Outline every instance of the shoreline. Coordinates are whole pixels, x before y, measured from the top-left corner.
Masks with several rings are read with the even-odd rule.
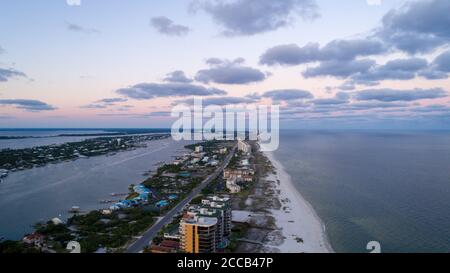
[[[283,166],[276,158],[273,152],[262,152],[271,163],[276,173],[269,173],[266,179],[276,181],[276,189],[279,191],[278,198],[283,207],[279,210],[269,210],[275,219],[277,227],[281,229],[284,237],[284,241],[281,245],[277,247],[282,253],[335,253],[329,242],[325,226],[320,218],[315,211],[311,204],[307,202],[294,185],[291,177],[286,171]]]

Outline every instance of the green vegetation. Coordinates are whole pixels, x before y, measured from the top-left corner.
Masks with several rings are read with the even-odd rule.
[[[143,146],[144,142],[157,139],[167,138],[170,135],[137,135],[135,136],[111,137],[102,137],[90,139],[78,142],[70,142],[59,145],[54,145],[20,149],[6,149],[0,150],[0,168],[12,171],[44,166],[50,163],[54,163],[76,159],[80,157],[89,157],[109,154],[111,153],[133,149]]]
[[[0,254],[17,254],[36,253],[41,253],[38,249],[27,247],[24,243],[16,241],[2,241],[4,242],[0,242]]]
[[[133,208],[115,212],[110,215],[102,215],[99,211],[94,211],[86,215],[76,216],[73,217],[68,221],[70,226],[75,228],[78,239],[82,248],[82,252],[90,253],[95,252],[98,248],[117,249],[125,244],[134,236],[138,235],[152,224],[154,223],[154,219],[157,215],[157,213],[145,210],[141,208]]]
[[[249,224],[245,223],[234,223],[231,231],[230,242],[227,248],[226,247],[226,252],[235,252],[238,246],[238,241],[239,239],[244,237],[248,231],[250,227]]]

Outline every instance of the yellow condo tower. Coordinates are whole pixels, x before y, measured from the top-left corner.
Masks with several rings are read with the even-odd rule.
[[[199,217],[194,214],[188,212],[184,215],[182,220],[180,224],[181,244],[181,248],[184,252],[189,253],[211,253],[216,251],[217,244],[216,240],[217,218],[207,217]]]

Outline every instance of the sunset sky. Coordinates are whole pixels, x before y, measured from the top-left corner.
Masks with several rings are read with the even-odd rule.
[[[285,0],[281,1],[265,0],[169,0],[163,1],[81,0],[79,4],[74,0],[1,0],[0,8],[0,128],[42,127],[94,128],[143,127],[170,127],[173,121],[168,114],[175,103],[189,103],[193,95],[203,97],[206,104],[281,104],[282,128],[359,128],[450,129],[450,22],[450,0],[407,1],[403,0]]]

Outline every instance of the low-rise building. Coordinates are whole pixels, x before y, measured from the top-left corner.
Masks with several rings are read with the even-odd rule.
[[[41,234],[37,233],[32,233],[34,234],[30,234],[24,237],[22,241],[26,244],[29,245],[34,246],[39,248],[43,247],[45,237]]]
[[[203,146],[196,146],[195,148],[195,152],[198,153],[202,153],[204,150]]]
[[[231,194],[236,194],[240,192],[241,192],[241,187],[237,184],[237,180],[234,176],[234,178],[231,178],[227,179],[226,184],[227,189],[228,189]]]

